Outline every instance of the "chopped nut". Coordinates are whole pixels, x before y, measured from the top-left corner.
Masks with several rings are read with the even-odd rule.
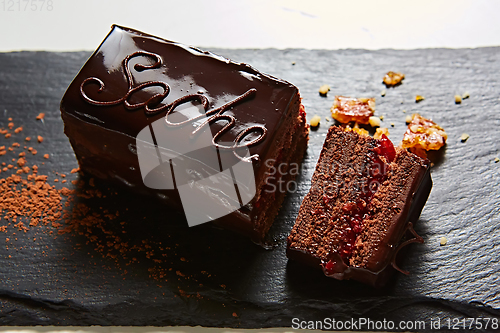
[[[445,237],[441,237],[440,242],[440,244],[441,246],[445,246],[447,243],[447,238]]]
[[[319,126],[321,118],[319,117],[321,116],[315,115],[315,117],[314,115],[310,121],[310,125],[311,127],[315,127]]]
[[[330,90],[330,86],[328,85],[322,85],[319,89],[319,94],[322,96],[326,96],[327,94]]]
[[[461,104],[462,100],[462,97],[460,95],[456,95],[454,96],[455,100],[456,105],[457,104]]]
[[[408,126],[408,128],[404,135],[402,143],[402,148],[422,148],[426,150],[437,150],[444,146],[447,138],[447,135],[443,128],[438,125],[431,120],[423,117],[416,113],[412,115],[411,121]]]
[[[407,115],[405,121],[407,124],[411,123],[412,119],[413,118],[409,115]]]
[[[331,109],[332,117],[341,123],[348,123],[352,121],[363,124],[369,124],[369,118],[374,115],[375,107],[375,98],[359,98],[359,99],[341,96],[335,96],[335,100]]]
[[[462,95],[462,99],[468,99],[470,96],[471,95],[467,92],[466,92]]]
[[[400,84],[401,82],[405,77],[405,75],[401,73],[397,72],[390,71],[384,76],[383,81],[383,83],[388,87],[392,87]]]
[[[325,120],[328,122],[330,122],[330,118],[329,117],[325,117]]]
[[[495,156],[494,162],[496,163],[500,162],[500,158],[496,157]]]
[[[460,138],[461,142],[466,142],[470,136],[466,133],[463,133]]]
[[[381,96],[384,97],[386,94],[386,90],[382,90],[381,92]]]
[[[416,103],[418,103],[424,100],[425,99],[424,97],[420,95],[416,95],[415,99]]]
[[[49,154],[45,154],[42,156],[46,159],[49,159]]]
[[[369,116],[369,122],[370,126],[374,127],[378,127],[380,126],[381,122],[380,118],[379,118],[375,116],[371,116],[370,118]]]
[[[406,110],[402,110],[403,113],[406,113]]]
[[[369,136],[369,132],[366,129],[362,128],[359,127],[358,123],[355,123],[354,127],[352,129],[348,124],[345,128],[345,131],[348,132],[352,131],[364,136]]]
[[[396,125],[394,124],[396,123],[392,122],[390,123],[391,127],[394,127]]]
[[[384,135],[388,136],[389,134],[389,132],[387,128],[378,128],[377,127],[376,132],[373,137],[375,138],[373,139],[381,139],[382,137],[382,135]]]
[[[384,120],[384,115],[382,115],[378,118],[380,118],[380,120]]]
[[[39,143],[42,143],[44,139],[42,136],[38,135],[37,139]]]

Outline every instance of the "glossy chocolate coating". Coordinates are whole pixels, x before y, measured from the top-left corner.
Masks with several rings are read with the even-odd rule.
[[[237,63],[216,55],[120,26],[113,26],[111,31],[80,71],[68,88],[61,102],[61,111],[65,126],[65,132],[69,137],[83,171],[87,171],[101,178],[112,179],[144,192],[155,193],[179,206],[179,200],[172,191],[156,190],[146,187],[142,181],[137,160],[135,139],[141,131],[159,120],[169,119],[169,114],[189,106],[190,111],[171,123],[187,123],[164,135],[164,141],[193,143],[193,150],[200,148],[195,134],[200,127],[209,128],[214,146],[233,153],[234,164],[243,159],[230,145],[248,148],[250,157],[246,162],[253,165],[255,184],[260,187],[266,170],[264,160],[275,157],[273,146],[296,115],[300,101],[297,88],[290,83],[259,72],[247,64]],[[251,232],[253,209],[251,204],[228,217],[236,220],[240,219],[242,223],[235,222],[236,228]],[[209,123],[203,124],[200,116],[214,116]],[[191,117],[193,108],[197,112]]]
[[[200,92],[208,98],[211,108],[216,108],[253,88],[257,90],[254,99],[245,103],[241,103],[228,112],[236,118],[236,125],[221,137],[221,141],[232,141],[245,127],[256,125],[264,126],[270,134],[265,137],[262,143],[251,147],[251,153],[265,156],[273,139],[273,135],[289,109],[289,105],[298,92],[297,88],[289,83],[259,72],[246,64],[236,63],[213,54],[172,42],[124,27],[113,26],[112,30],[100,46],[80,71],[68,89],[61,102],[61,111],[87,122],[134,137],[147,125],[164,116],[165,111],[149,116],[142,109],[132,110],[125,108],[123,104],[104,106],[94,105],[83,99],[79,88],[85,80],[94,77],[103,81],[105,88],[98,92],[99,85],[87,84],[84,88],[87,96],[98,101],[115,101],[126,95],[128,88],[127,76],[123,69],[123,60],[128,56],[140,51],[150,52],[159,55],[165,55],[163,62],[159,68],[144,70],[139,65],[152,64],[151,58],[139,56],[130,60],[129,67],[134,81],[138,84],[148,82],[166,82],[170,88],[168,94],[160,104],[167,105],[182,97]],[[133,97],[143,101],[148,99],[159,91],[140,89]],[[214,134],[222,128],[222,124],[213,124],[211,127]]]

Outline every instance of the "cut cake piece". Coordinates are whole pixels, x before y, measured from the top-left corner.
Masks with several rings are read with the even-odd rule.
[[[432,184],[429,169],[431,163],[399,147],[395,147],[385,135],[379,140],[350,131],[345,131],[342,127],[333,126],[329,130],[312,179],[311,188],[302,203],[294,226],[287,240],[287,257],[322,269],[325,275],[341,280],[352,279],[377,286],[383,285],[392,270],[391,266],[398,269],[395,263],[396,256],[400,248],[414,241],[424,241],[413,231],[412,224],[416,222],[431,190]],[[416,236],[412,239],[405,239],[409,231]]]

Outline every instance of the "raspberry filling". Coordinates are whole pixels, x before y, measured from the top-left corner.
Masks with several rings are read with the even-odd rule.
[[[362,173],[362,178],[366,180],[360,184],[360,193],[356,201],[346,203],[342,208],[343,213],[339,218],[344,228],[342,232],[342,236],[337,251],[345,263],[348,263],[352,255],[357,237],[360,235],[363,229],[363,221],[371,217],[370,210],[370,204],[373,197],[378,188],[387,178],[387,164],[379,157],[383,156],[388,163],[392,162],[395,158],[396,152],[392,143],[385,134],[381,139],[377,141],[377,146],[368,152],[366,166]],[[325,274],[333,275],[336,262],[330,260],[324,264]]]

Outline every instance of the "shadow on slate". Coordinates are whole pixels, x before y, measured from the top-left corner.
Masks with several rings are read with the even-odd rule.
[[[207,224],[189,229],[183,215],[171,211],[160,202],[100,183],[90,186],[90,178],[82,177],[83,187],[52,182],[55,171],[68,174],[67,180],[78,180],[77,176],[69,173],[77,164],[59,116],[59,102],[66,88],[90,54],[86,52],[65,53],[27,52],[0,54],[0,127],[6,128],[9,116],[17,126],[23,126],[23,132],[15,138],[0,140],[0,145],[10,145],[21,137],[43,135],[45,141],[35,147],[40,152],[27,161],[40,165],[39,174],[49,175],[49,182],[59,188],[66,186],[82,194],[99,189],[107,198],[77,198],[68,212],[75,212],[78,201],[91,208],[89,213],[98,212],[104,223],[86,226],[77,232],[48,235],[49,226],[32,228],[25,234],[10,226],[0,238],[0,325],[193,325],[252,328],[271,327],[291,327],[293,317],[309,320],[365,318],[395,320],[424,320],[428,331],[431,319],[481,317],[500,318],[500,246],[498,242],[500,235],[500,164],[493,162],[499,154],[500,126],[500,48],[469,49],[381,50],[212,50],[226,57],[248,63],[262,71],[287,80],[298,86],[309,118],[316,114],[322,117],[320,128],[313,132],[295,192],[288,195],[269,236],[275,244],[274,249],[266,250],[243,237]],[[449,135],[445,153],[434,153],[436,162],[432,172],[434,187],[415,229],[426,242],[410,246],[400,265],[411,273],[408,277],[397,273],[386,287],[378,290],[355,282],[330,280],[321,273],[288,261],[285,255],[286,237],[292,227],[302,199],[309,189],[309,183],[330,122],[325,121],[335,95],[377,98],[377,115],[384,115],[383,126],[388,127],[393,141],[398,144],[406,128],[405,116],[416,111],[442,125]],[[380,80],[389,69],[407,74],[403,84],[395,88],[386,88]],[[118,238],[130,248],[142,249],[121,254],[106,243]],[[454,95],[468,91],[471,97],[458,106],[454,102]],[[318,87],[327,83],[332,87],[327,97],[319,97]],[[39,112],[47,113],[43,123],[35,120]],[[463,132],[471,135],[466,143],[459,142]],[[448,238],[447,246],[438,245],[442,235]],[[426,99],[417,105],[414,100],[417,93]],[[4,247],[6,236],[18,240]],[[8,162],[12,155],[0,156],[0,162]],[[112,215],[119,211],[119,217],[106,218],[105,210]],[[50,160],[42,159],[44,153],[50,153]],[[8,222],[0,219],[0,227]],[[379,96],[385,88],[386,96]]]

